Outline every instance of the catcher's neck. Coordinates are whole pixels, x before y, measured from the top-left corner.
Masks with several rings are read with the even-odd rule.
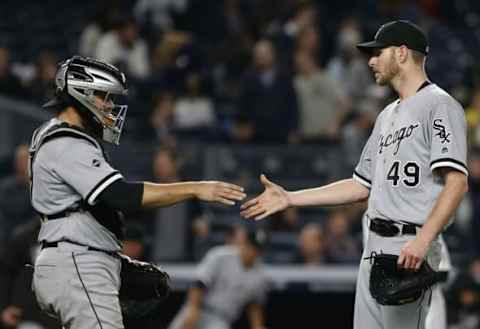
[[[76,110],[72,107],[67,107],[65,110],[60,113],[57,117],[58,119],[67,123],[70,125],[75,126],[82,128],[84,128],[81,117],[80,116]]]

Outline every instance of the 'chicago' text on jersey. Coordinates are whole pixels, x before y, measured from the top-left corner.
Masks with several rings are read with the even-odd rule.
[[[378,153],[381,154],[383,150],[383,148],[387,148],[391,146],[391,145],[395,145],[395,149],[393,155],[397,154],[401,143],[403,139],[409,138],[412,134],[415,128],[419,127],[421,125],[419,123],[411,124],[396,130],[393,132],[385,136],[380,134],[379,143],[379,149]]]

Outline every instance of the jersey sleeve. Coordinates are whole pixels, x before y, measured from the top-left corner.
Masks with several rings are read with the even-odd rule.
[[[362,151],[360,159],[354,171],[353,175],[353,179],[354,179],[364,186],[370,189],[372,181],[372,161],[373,161],[372,157],[374,152],[373,149],[373,133],[368,140]]]
[[[462,172],[468,176],[466,161],[467,152],[466,125],[465,115],[461,106],[454,99],[441,99],[439,104],[434,107],[430,114],[429,121],[427,124],[427,131],[431,142],[430,155],[430,166],[431,170],[443,167],[450,167]]]
[[[95,204],[97,198],[103,190],[116,181],[124,177],[116,170],[112,168],[105,158],[101,150],[97,147],[83,140],[77,139],[70,139],[68,144],[59,155],[59,159],[55,161],[54,170],[62,179],[74,189],[91,205]]]
[[[214,249],[209,252],[204,258],[198,266],[195,275],[195,279],[201,282],[207,287],[212,286],[215,280],[217,272],[221,265],[221,256],[218,251]]]

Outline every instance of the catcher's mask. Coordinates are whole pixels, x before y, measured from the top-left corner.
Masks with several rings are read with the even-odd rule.
[[[118,145],[122,131],[128,106],[122,104],[126,103],[127,88],[125,75],[113,65],[94,59],[80,56],[75,56],[60,63],[55,77],[56,91],[56,97],[42,106],[45,108],[53,108],[61,106],[72,105],[84,114],[88,114],[93,120],[88,120],[99,127],[88,127],[96,131],[100,131],[100,136],[104,141]]]

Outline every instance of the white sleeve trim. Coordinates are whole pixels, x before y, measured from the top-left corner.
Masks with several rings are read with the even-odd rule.
[[[431,167],[430,167],[432,171],[435,169],[442,167],[450,167],[462,172],[463,173],[468,176],[468,172],[466,168],[465,167],[454,162],[452,162],[447,160],[445,161],[437,162],[431,165]]]
[[[370,183],[356,174],[355,172],[353,175],[353,179],[354,179],[364,186],[370,189],[371,187],[371,183]]]
[[[123,178],[123,177],[120,173],[116,173],[116,174],[112,176],[105,181],[101,184],[93,191],[90,194],[90,195],[87,200],[87,204],[94,205],[97,197],[102,192],[110,185],[114,182],[118,180]]]

